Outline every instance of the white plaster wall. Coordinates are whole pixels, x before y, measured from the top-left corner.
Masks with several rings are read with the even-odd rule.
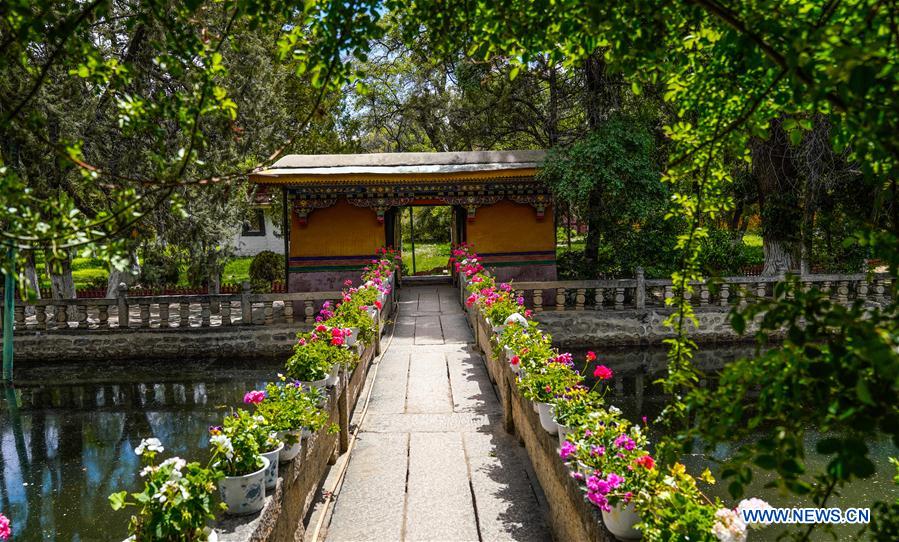
[[[280,254],[284,254],[284,241],[283,237],[278,237],[274,234],[275,226],[272,221],[270,212],[267,208],[264,213],[266,236],[242,236],[240,227],[232,242],[237,256],[253,256],[263,251],[268,250]]]

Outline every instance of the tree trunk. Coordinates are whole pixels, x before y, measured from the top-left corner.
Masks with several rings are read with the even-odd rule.
[[[763,246],[765,261],[762,273],[763,276],[774,276],[781,275],[795,268],[793,253],[789,244],[783,241],[766,237],[763,240]]]
[[[64,259],[55,263],[48,263],[48,274],[50,277],[52,299],[76,299],[76,291],[72,271],[72,259],[71,254],[67,254]]]
[[[602,224],[601,209],[599,200],[600,196],[598,193],[592,193],[590,199],[590,204],[587,213],[587,230],[584,249],[585,261],[589,270],[589,274],[588,279],[596,278],[598,253],[601,238]]]
[[[129,263],[125,270],[118,270],[111,266],[107,286],[106,298],[111,299],[117,297],[118,288],[120,283],[124,283],[129,287],[135,284],[140,276],[141,270],[139,261],[136,251],[132,250],[129,254]]]
[[[25,266],[24,273],[27,284],[34,292],[37,299],[41,299],[41,295],[39,285],[39,279],[37,273],[34,252],[29,250],[25,255]]]

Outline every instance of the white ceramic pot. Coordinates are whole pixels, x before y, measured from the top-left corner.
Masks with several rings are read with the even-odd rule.
[[[297,442],[289,445],[285,443],[284,447],[281,450],[278,457],[280,462],[288,462],[294,459],[300,452],[302,448],[301,433],[298,429],[294,431],[280,431],[277,435],[283,442],[287,434],[290,434],[296,437]]]
[[[314,387],[320,389],[324,389],[327,387],[330,376],[318,380],[314,381],[301,381],[301,383],[307,387]]]
[[[358,339],[359,329],[358,327],[349,327],[350,335],[345,337],[345,343],[349,348],[355,345]]]
[[[326,380],[327,380],[327,386],[334,386],[334,387],[338,386],[340,377],[340,363],[335,363],[332,367],[329,375]]]
[[[275,488],[277,482],[278,474],[279,457],[281,452],[285,446],[282,441],[277,448],[271,451],[259,454],[269,461],[268,467],[265,472],[265,485],[266,489],[271,489]]]
[[[374,321],[377,319],[378,313],[379,312],[377,308],[373,306],[367,308],[367,311],[371,319]]]
[[[514,374],[519,375],[522,371],[522,367],[520,362],[516,364],[509,364],[509,366]]]
[[[533,411],[539,415],[539,412],[538,403],[534,401],[531,401]]]
[[[226,513],[230,515],[244,515],[258,513],[264,507],[265,495],[265,473],[269,466],[269,460],[263,457],[263,467],[257,471],[243,476],[227,477],[221,479],[218,483],[222,502],[226,504]]]
[[[502,335],[502,334],[506,327],[505,325],[500,325],[498,326],[494,326],[492,327],[494,334],[498,335]]]
[[[558,426],[554,419],[551,409],[552,405],[548,403],[541,403],[537,403],[538,412],[542,428],[551,434],[554,435],[558,433]]]
[[[503,346],[503,350],[505,357],[507,361],[511,359],[514,355],[514,353],[512,349],[508,346]]]
[[[634,503],[632,502],[625,506],[621,503],[613,507],[610,512],[602,511],[603,521],[610,532],[620,541],[634,541],[642,539],[642,532],[634,528],[634,525],[640,521],[640,517],[634,510]]]

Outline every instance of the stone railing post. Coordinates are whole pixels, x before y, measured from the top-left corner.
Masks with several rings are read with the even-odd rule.
[[[636,279],[635,302],[636,309],[645,309],[646,299],[645,275],[643,267],[636,267]]]
[[[252,305],[249,300],[249,297],[251,290],[249,281],[243,281],[241,287],[241,295],[240,299],[241,309],[241,325],[252,325]]]
[[[129,326],[129,312],[127,298],[129,288],[126,283],[122,282],[118,284],[117,292],[118,322],[118,327],[121,329],[127,329]]]

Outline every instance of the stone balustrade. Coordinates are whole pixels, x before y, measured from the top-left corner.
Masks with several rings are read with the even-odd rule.
[[[635,279],[562,281],[540,282],[513,282],[512,286],[517,294],[525,299],[526,306],[537,312],[547,311],[624,310],[659,308],[666,306],[666,299],[673,296],[673,282],[669,279],[645,279],[642,270],[638,269]],[[816,288],[829,294],[831,299],[840,303],[850,303],[858,300],[871,304],[882,304],[890,301],[893,278],[886,274],[819,274],[801,276],[800,280],[805,288]],[[753,298],[772,298],[776,283],[783,281],[783,277],[773,276],[769,277],[727,277],[693,284],[694,290],[689,296],[696,308],[726,308]]]
[[[30,301],[17,301],[14,310],[15,332],[70,329],[85,330],[165,329],[169,328],[188,329],[235,326],[259,326],[312,323],[315,315],[325,301],[335,302],[342,297],[341,292],[309,292],[253,294],[245,282],[241,294],[202,295],[128,296],[128,287],[121,285],[116,299],[41,299]]]

